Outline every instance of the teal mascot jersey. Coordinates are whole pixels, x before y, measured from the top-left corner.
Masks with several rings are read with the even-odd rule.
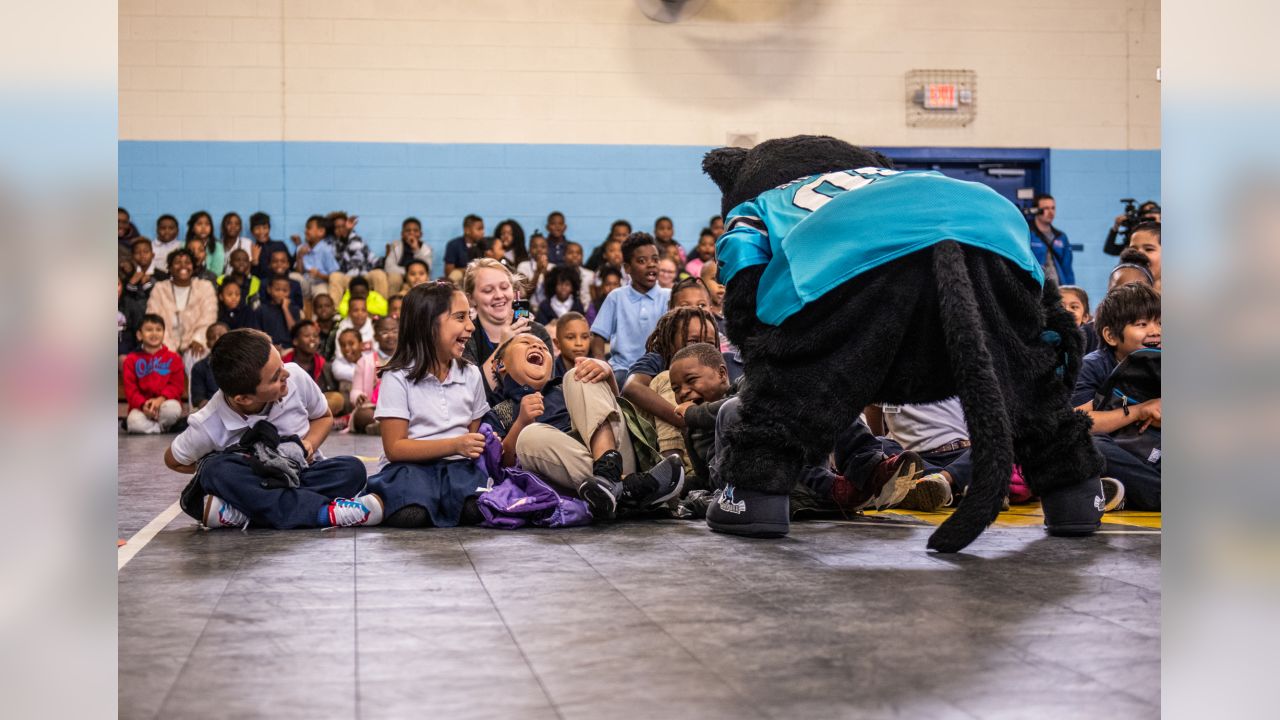
[[[702,167],[721,190],[726,229],[717,242],[727,335],[742,352],[745,378],[736,424],[725,431],[718,458],[725,491],[706,517],[713,531],[774,537],[787,532],[787,497],[805,467],[841,458],[840,442],[868,404],[934,403],[958,395],[970,430],[974,467],[972,484],[957,510],[930,536],[930,549],[957,552],[978,537],[999,513],[1015,461],[1043,504],[1047,532],[1056,535],[1087,535],[1100,527],[1100,458],[1091,446],[1088,417],[1071,409],[1069,395],[1081,359],[1083,338],[1030,250],[1025,220],[1013,204],[983,185],[954,180],[936,172],[900,172],[881,154],[821,135],[769,140],[751,149],[724,148],[708,152]]]
[[[717,257],[722,264],[720,282],[728,282],[740,268],[767,263],[758,292],[758,318],[775,326],[804,306],[854,276],[895,259],[948,239],[1001,254],[1032,275],[1041,286],[1045,278],[1027,243],[1026,221],[1012,204],[986,185],[955,180],[936,172],[906,172],[869,167],[800,178],[732,208],[725,220],[726,230],[717,243]],[[829,238],[839,238],[839,242],[824,242]]]

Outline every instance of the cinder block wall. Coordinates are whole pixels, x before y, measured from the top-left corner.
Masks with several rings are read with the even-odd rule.
[[[760,139],[804,132],[829,133],[871,146],[1051,147],[1051,187],[1060,202],[1060,226],[1088,248],[1078,262],[1094,286],[1110,261],[1096,250],[1121,196],[1159,197],[1159,4],[1156,0],[918,1],[712,0],[689,21],[667,26],[645,19],[630,0],[478,0],[461,4],[418,0],[122,0],[120,4],[120,195],[146,233],[160,212],[267,210],[277,217],[276,234],[296,233],[306,215],[339,207],[362,216],[361,228],[377,247],[395,238],[400,219],[412,213],[424,219],[429,240],[441,248],[467,212],[479,212],[491,223],[512,215],[532,230],[552,208],[568,213],[571,233],[591,247],[619,215],[645,227],[660,213],[676,218],[677,236],[689,244],[716,206],[714,189],[697,171],[697,157],[735,133],[756,133]],[[930,129],[906,127],[904,74],[914,68],[964,68],[978,74],[978,119],[967,128]]]

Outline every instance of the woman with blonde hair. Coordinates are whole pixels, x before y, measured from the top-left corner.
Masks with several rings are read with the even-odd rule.
[[[515,318],[513,303],[523,295],[524,278],[513,273],[503,263],[491,258],[484,257],[471,261],[466,267],[462,290],[467,297],[475,314],[475,330],[466,345],[463,358],[480,366],[488,391],[495,387],[491,358],[495,349],[509,339],[521,333],[530,333],[538,337],[550,348],[554,345],[545,327],[528,316]]]

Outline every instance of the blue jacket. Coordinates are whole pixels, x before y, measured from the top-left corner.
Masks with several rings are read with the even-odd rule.
[[[1072,264],[1073,260],[1071,245],[1066,234],[1051,225],[1051,230],[1054,234],[1053,248],[1054,264],[1057,273],[1059,285],[1075,285],[1075,280]],[[1046,253],[1050,250],[1034,224],[1031,223],[1028,232],[1031,250],[1040,266],[1043,267],[1046,261]]]

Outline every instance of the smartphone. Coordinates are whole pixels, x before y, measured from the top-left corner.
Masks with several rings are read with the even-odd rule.
[[[513,303],[513,324],[521,318],[523,317],[528,318],[532,318],[531,303],[527,300],[515,300]]]

